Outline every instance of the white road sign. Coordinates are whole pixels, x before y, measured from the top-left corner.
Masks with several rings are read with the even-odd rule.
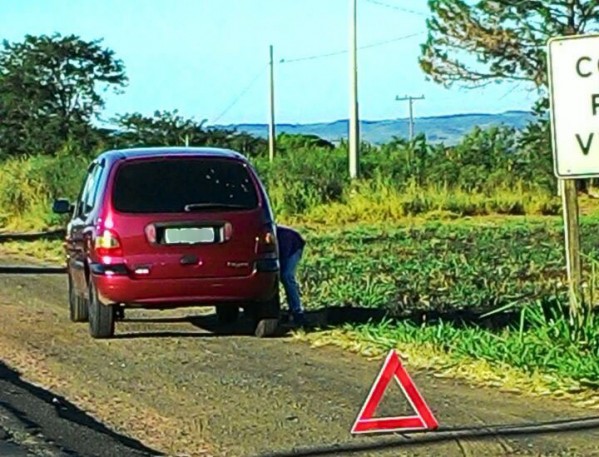
[[[599,35],[578,35],[550,39],[548,43],[548,63],[550,92],[552,137],[555,175],[559,178],[585,178],[599,176]]]

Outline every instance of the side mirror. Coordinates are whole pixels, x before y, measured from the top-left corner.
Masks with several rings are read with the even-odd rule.
[[[68,200],[64,199],[56,199],[53,204],[52,211],[56,214],[66,214],[71,213],[74,209],[74,207]]]

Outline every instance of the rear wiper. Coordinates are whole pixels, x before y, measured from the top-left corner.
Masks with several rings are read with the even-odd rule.
[[[184,211],[189,212],[196,210],[208,209],[231,208],[245,208],[245,206],[241,205],[221,203],[192,203],[184,206]]]

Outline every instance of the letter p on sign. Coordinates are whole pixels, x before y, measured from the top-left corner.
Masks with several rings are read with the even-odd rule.
[[[548,63],[551,115],[552,144],[554,161],[554,174],[559,178],[583,179],[599,176],[599,34],[591,34],[551,38],[548,42]]]

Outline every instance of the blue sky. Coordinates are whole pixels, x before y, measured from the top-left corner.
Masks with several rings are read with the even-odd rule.
[[[293,62],[289,60],[348,50],[349,0],[10,0],[0,2],[1,38],[17,42],[27,34],[75,33],[85,39],[100,39],[124,61],[130,82],[123,95],[107,96],[107,105],[103,117],[108,118],[116,113],[137,112],[150,115],[154,110],[178,110],[182,115],[221,124],[249,122],[261,123],[268,121],[268,48],[271,43],[275,50],[276,108],[276,123],[297,123],[331,121],[348,118],[349,56],[347,52],[328,57]],[[454,88],[448,90],[426,79],[418,65],[419,47],[426,37],[427,0],[358,0],[358,46],[364,46],[394,40],[386,44],[359,50],[359,87],[360,119],[365,120],[404,118],[408,112],[407,103],[395,101],[396,95],[424,95],[425,99],[414,104],[415,116],[431,116],[473,112],[500,112],[516,109],[529,109],[535,99],[526,86],[501,84],[477,90]]]

